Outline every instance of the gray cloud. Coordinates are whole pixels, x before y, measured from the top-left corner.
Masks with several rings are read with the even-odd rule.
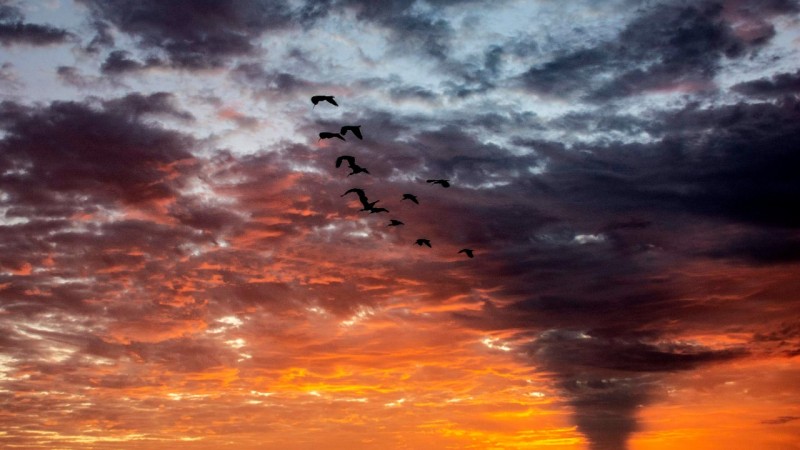
[[[712,89],[712,80],[723,58],[738,58],[766,43],[774,34],[772,27],[766,23],[757,35],[744,37],[737,35],[723,17],[723,7],[715,2],[703,2],[698,4],[663,4],[635,18],[621,31],[616,40],[562,54],[543,64],[533,67],[520,77],[524,86],[534,92],[547,95],[568,96],[580,95],[590,101],[601,101],[638,94],[644,91],[658,89],[676,89],[705,90]],[[767,13],[787,13],[795,11],[781,2]]]
[[[272,0],[252,0],[233,2],[189,2],[167,3],[151,0],[146,1],[124,0],[105,1],[81,0],[90,10],[96,19],[104,21],[133,36],[144,51],[163,51],[168,65],[181,68],[194,69],[221,67],[230,57],[252,55],[257,49],[254,40],[266,32],[278,30],[290,25],[292,17],[288,2]]]
[[[35,24],[24,22],[24,16],[19,8],[10,5],[4,0],[0,5],[0,45],[7,46],[20,44],[42,46],[67,42],[72,36],[72,34],[63,29],[47,25]]]
[[[783,73],[775,75],[770,78],[765,78],[739,83],[731,87],[732,90],[746,95],[758,97],[778,97],[786,95],[795,95],[800,93],[800,71],[793,73]]]

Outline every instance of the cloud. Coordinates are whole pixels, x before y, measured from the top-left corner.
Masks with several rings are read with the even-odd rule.
[[[174,195],[175,189],[166,179],[180,161],[189,161],[192,157],[187,148],[191,141],[188,137],[150,125],[146,125],[136,120],[142,112],[174,112],[165,103],[166,94],[155,94],[147,99],[136,95],[119,100],[107,102],[104,109],[98,110],[78,102],[54,102],[45,108],[32,108],[6,102],[2,106],[3,127],[6,133],[0,144],[3,154],[0,164],[5,173],[0,180],[0,184],[18,207],[29,206],[39,208],[48,205],[63,205],[67,202],[81,202],[80,197],[86,195],[98,202],[118,201],[135,202],[154,200]]]
[[[34,24],[24,22],[24,16],[19,8],[8,4],[5,0],[0,3],[0,45],[6,46],[15,45],[26,45],[43,46],[67,42],[73,35],[66,30],[47,25]]]
[[[638,408],[651,402],[658,389],[659,379],[658,374],[695,368],[701,365],[742,357],[745,353],[741,349],[715,350],[674,342],[648,343],[634,338],[597,336],[577,331],[554,329],[542,333],[525,348],[535,364],[545,370],[554,372],[571,405],[575,410],[574,420],[580,431],[585,434],[592,450],[626,449],[628,437],[638,429],[636,414]]]
[[[190,121],[194,120],[194,116],[187,111],[180,110],[174,105],[175,95],[165,92],[157,92],[149,95],[143,95],[139,93],[132,93],[120,98],[104,101],[103,106],[104,110],[110,113],[137,118],[146,114],[151,115],[158,115],[169,116],[186,121]]]
[[[254,55],[258,48],[253,42],[265,33],[282,29],[290,25],[292,16],[287,2],[279,1],[250,0],[229,3],[225,2],[190,2],[166,3],[153,0],[144,1],[126,0],[103,1],[80,0],[88,7],[95,19],[104,21],[133,37],[142,50],[155,52],[154,57],[162,52],[167,64],[176,68],[197,69],[221,67],[232,57]]]
[[[793,73],[783,73],[774,75],[770,78],[765,78],[739,83],[730,88],[734,91],[745,95],[757,97],[779,97],[787,95],[794,95],[800,93],[800,71]]]
[[[591,101],[603,101],[659,90],[694,92],[714,90],[713,79],[719,68],[723,58],[739,58],[767,42],[774,34],[772,27],[765,24],[759,30],[748,35],[736,32],[729,21],[724,7],[715,2],[702,2],[698,4],[663,4],[635,18],[619,34],[615,40],[564,53],[545,63],[532,67],[519,78],[522,84],[531,91],[544,95],[571,97],[577,95]],[[776,6],[772,13],[788,13],[793,9]]]
[[[14,69],[14,65],[8,62],[4,62],[0,67],[0,86],[2,86],[9,91],[18,90],[24,86],[18,75]]]
[[[774,419],[763,420],[761,423],[765,424],[774,425],[779,425],[798,420],[800,420],[800,417],[796,416],[780,416]]]
[[[102,73],[111,75],[115,75],[141,71],[145,69],[163,67],[164,63],[157,57],[149,57],[144,63],[130,58],[130,52],[122,50],[115,50],[110,52],[101,66]]]

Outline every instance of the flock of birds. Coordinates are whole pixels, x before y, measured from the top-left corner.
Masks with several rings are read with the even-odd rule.
[[[360,210],[373,214],[389,212],[386,208],[375,206],[380,200],[370,201],[362,188],[351,188],[340,196],[344,197],[350,194],[356,194],[362,206]],[[359,139],[364,139],[359,125],[345,125],[340,128],[339,132],[324,131],[319,133],[319,141],[326,139],[338,139],[346,142],[345,136],[349,132]],[[340,168],[345,162],[350,170],[348,177],[362,173],[370,174],[369,170],[357,164],[354,156],[348,155],[342,155],[336,158],[335,167]],[[334,106],[339,107],[333,95],[316,95],[311,97],[314,108],[321,102],[326,102]],[[451,187],[448,179],[429,179],[425,181],[433,185],[439,184],[444,188]],[[417,196],[410,193],[403,193],[401,201],[408,200],[415,204],[420,204]],[[420,238],[415,241],[416,245],[432,248],[430,240],[426,238]],[[474,258],[474,251],[469,248],[462,248],[458,253],[463,253],[470,258]],[[402,221],[395,219],[391,219],[387,226],[394,227],[404,225]]]

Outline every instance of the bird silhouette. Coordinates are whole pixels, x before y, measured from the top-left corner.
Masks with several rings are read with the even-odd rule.
[[[473,250],[468,248],[460,249],[458,253],[465,253],[469,258],[473,258],[474,257]]]
[[[360,202],[362,203],[363,207],[360,211],[373,211],[375,204],[380,201],[378,200],[371,202],[370,203],[363,189],[357,188],[351,188],[343,194],[342,193],[341,198],[350,193],[356,193],[358,197]]]
[[[377,208],[373,206],[369,209],[368,209],[371,214],[374,213],[389,212],[389,210],[385,208],[381,207],[377,207]]]
[[[406,194],[403,194],[402,199],[401,201],[407,199],[412,201],[413,203],[418,204],[419,204],[419,202],[416,196],[412,194],[404,193]]]
[[[395,219],[391,219],[389,224],[386,226],[396,226],[403,225],[405,224],[401,221]]]
[[[342,126],[340,130],[340,135],[344,135],[349,131],[351,131],[359,140],[364,139],[360,130],[361,125],[348,125],[346,126]]]
[[[417,239],[415,243],[420,246],[426,245],[427,246],[430,248],[432,248],[430,241],[431,240],[429,240],[425,238],[419,238],[421,239]]]
[[[345,141],[345,139],[342,135],[338,133],[328,132],[320,132],[319,135],[319,140],[326,139],[337,138],[342,140]]]
[[[311,100],[314,105],[313,109],[319,102],[324,101],[325,101],[332,104],[333,105],[338,107],[338,105],[334,99],[334,96],[316,95],[311,97]]]
[[[365,173],[369,174],[369,171],[365,168],[360,166],[355,163],[355,157],[347,155],[342,155],[337,158],[336,163],[336,168],[340,167],[343,161],[347,162],[351,171],[351,172],[348,176],[360,173]]]
[[[449,180],[443,179],[429,179],[428,178],[427,183],[438,184],[440,184],[445,188],[451,187],[450,186]]]

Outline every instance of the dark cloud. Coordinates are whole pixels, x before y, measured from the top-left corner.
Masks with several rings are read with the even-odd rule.
[[[237,66],[232,72],[234,79],[240,80],[253,87],[256,91],[267,94],[291,97],[296,97],[299,92],[307,93],[311,87],[316,85],[312,82],[292,74],[286,72],[276,71],[269,71],[259,64],[255,63],[245,63]]]
[[[59,66],[57,69],[57,74],[60,79],[67,84],[78,87],[86,87],[90,84],[85,77],[80,74],[79,70],[75,67],[63,66]]]
[[[115,41],[111,25],[103,21],[99,20],[92,23],[92,27],[95,31],[95,35],[85,48],[85,51],[89,53],[99,53],[102,49],[114,47]]]
[[[718,248],[710,250],[708,254],[713,257],[720,258],[728,258],[742,260],[750,264],[785,264],[800,261],[800,240],[795,230],[786,230],[774,229],[758,232],[753,232],[727,239],[725,243]]]
[[[741,348],[711,348],[669,339],[670,320],[701,328],[736,327],[744,316],[762,313],[766,322],[781,321],[786,313],[771,314],[758,305],[729,305],[718,301],[710,291],[699,294],[668,269],[679,261],[723,260],[743,267],[793,266],[797,261],[798,215],[788,206],[800,200],[800,184],[788,168],[798,165],[796,148],[800,145],[800,113],[793,99],[778,103],[739,104],[705,108],[692,105],[651,118],[637,118],[634,130],[645,130],[657,138],[650,142],[628,144],[601,139],[569,146],[546,140],[516,139],[515,144],[530,148],[530,155],[501,157],[502,151],[476,142],[466,127],[419,133],[414,144],[438,149],[436,155],[426,155],[425,163],[461,180],[492,180],[492,175],[503,174],[507,184],[490,188],[485,204],[480,190],[470,193],[469,215],[477,218],[473,240],[501,254],[485,255],[482,271],[490,267],[499,303],[487,297],[480,312],[455,314],[458,321],[486,331],[515,331],[532,364],[551,374],[575,411],[575,422],[595,449],[623,449],[630,434],[637,430],[636,409],[657,400],[665,374],[731,361],[749,354]],[[788,357],[796,356],[796,330],[788,326],[772,332],[757,333],[755,347]],[[601,120],[593,113],[563,118],[592,130]],[[518,173],[523,167],[545,167],[539,174]],[[511,121],[511,117],[495,117],[499,131]],[[765,298],[784,298],[782,294],[764,294]],[[625,125],[605,125],[606,129],[620,128]],[[459,229],[454,222],[447,229]]]
[[[729,360],[745,355],[742,350],[715,350],[674,342],[649,343],[633,338],[596,336],[577,331],[563,330],[548,330],[541,334],[525,349],[537,365],[556,374],[570,404],[575,410],[574,420],[580,431],[585,434],[592,450],[626,449],[629,435],[638,430],[636,418],[637,409],[651,402],[658,389],[658,373],[692,369],[700,365]]]
[[[764,78],[756,80],[739,83],[731,87],[731,89],[742,94],[758,97],[781,97],[787,95],[795,95],[800,93],[800,71],[793,73],[783,73],[775,75],[770,78]]]
[[[112,78],[86,74],[81,71],[78,67],[70,66],[59,66],[56,70],[57,78],[63,83],[76,88],[95,92],[99,89],[111,87],[121,87],[122,85]]]
[[[108,55],[101,66],[101,71],[105,74],[116,75],[139,71],[150,68],[164,67],[164,63],[157,57],[149,57],[144,63],[130,58],[131,53],[123,50],[115,50]]]
[[[621,31],[616,40],[562,54],[548,62],[531,68],[521,78],[524,85],[536,93],[558,96],[581,95],[592,101],[601,101],[638,94],[650,90],[707,91],[713,88],[713,78],[719,67],[722,58],[737,58],[762,45],[775,34],[770,24],[764,23],[759,31],[753,31],[749,34],[737,33],[726,19],[723,7],[714,1],[688,5],[675,5],[663,4],[635,18]],[[770,11],[774,13],[792,12],[781,4]]]
[[[96,19],[105,21],[133,37],[144,51],[164,52],[167,64],[175,67],[191,69],[221,67],[230,57],[252,55],[257,49],[254,40],[267,32],[285,28],[291,24],[292,14],[287,2],[275,0],[251,0],[232,2],[201,1],[166,3],[158,1],[119,0],[109,1],[81,0],[90,10]]]
[[[175,99],[174,95],[166,92],[158,92],[148,95],[143,95],[139,93],[132,93],[120,98],[104,101],[103,106],[105,111],[123,116],[129,116],[134,118],[138,118],[146,114],[150,114],[170,116],[184,120],[192,120],[195,118],[187,111],[178,109],[174,103]]]
[[[0,45],[7,46],[19,44],[42,46],[67,42],[73,35],[66,30],[46,25],[34,24],[24,22],[24,16],[19,8],[10,5],[4,0],[0,5]]]
[[[777,425],[783,424],[794,421],[800,420],[800,417],[796,416],[780,416],[774,419],[770,419],[761,421],[762,424]]]
[[[45,206],[62,204],[66,201],[81,202],[80,197],[86,196],[100,202],[114,201],[137,202],[156,199],[174,195],[174,188],[166,181],[177,162],[191,160],[191,154],[186,150],[192,141],[184,135],[139,122],[137,117],[143,112],[175,112],[164,102],[168,95],[156,94],[148,99],[156,101],[148,107],[145,98],[135,95],[116,101],[108,101],[104,110],[96,110],[84,104],[73,102],[55,102],[44,108],[28,108],[7,102],[2,105],[3,126],[6,134],[0,143],[3,152],[0,161],[4,174],[0,179],[0,185],[12,198],[12,202],[19,206],[28,205],[36,208]]]

